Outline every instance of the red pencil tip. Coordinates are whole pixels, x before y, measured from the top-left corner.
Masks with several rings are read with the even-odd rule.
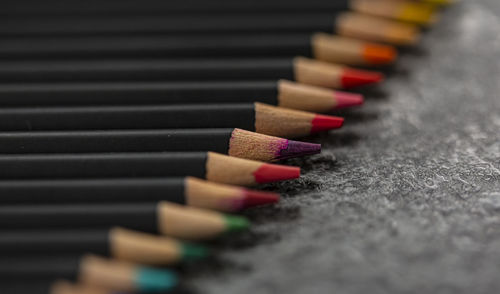
[[[315,133],[329,130],[339,128],[343,125],[344,119],[345,118],[339,117],[331,116],[316,114],[314,118],[311,123],[312,125],[311,129],[311,133]]]
[[[380,72],[372,71],[361,70],[350,68],[345,68],[342,75],[341,82],[342,86],[347,89],[350,88],[366,85],[380,82],[384,79],[384,75]]]
[[[263,163],[254,173],[254,178],[257,183],[265,183],[281,181],[285,180],[294,179],[300,177],[300,167],[295,167],[280,165]]]
[[[360,94],[336,91],[334,95],[336,102],[334,109],[345,108],[347,107],[358,106],[363,104],[364,100],[363,96]]]
[[[244,197],[242,203],[243,208],[253,207],[256,206],[268,204],[276,203],[280,200],[280,195],[277,193],[258,191],[256,190],[242,189],[243,195]]]

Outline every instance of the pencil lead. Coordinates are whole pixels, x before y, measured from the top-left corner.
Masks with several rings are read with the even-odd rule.
[[[243,198],[241,202],[242,208],[248,208],[263,205],[276,203],[280,200],[280,196],[278,193],[259,191],[256,190],[242,189]]]
[[[382,73],[374,71],[360,70],[352,68],[345,68],[342,75],[342,80],[341,80],[343,88],[347,89],[366,85],[378,83],[384,80],[384,76]]]
[[[439,14],[436,12],[436,8],[433,5],[425,3],[416,3],[406,2],[400,4],[399,12],[397,13],[396,18],[401,20],[415,23],[423,25],[430,25],[436,23],[439,18]]]
[[[294,179],[300,177],[300,168],[296,167],[280,165],[270,164],[262,164],[254,173],[255,181],[260,184],[273,182]]]
[[[282,160],[296,157],[300,156],[311,155],[316,154],[321,152],[321,144],[310,143],[291,140],[286,140],[286,145],[282,149],[278,151],[276,155],[276,159]]]
[[[210,253],[208,249],[206,247],[199,245],[186,242],[182,242],[181,246],[183,259],[188,260],[192,260],[201,259],[207,257]]]
[[[147,267],[138,267],[137,272],[136,281],[138,290],[146,292],[164,291],[176,287],[178,283],[178,279],[176,275],[172,272],[168,270],[159,269]]]
[[[246,218],[238,216],[230,215],[225,215],[226,226],[226,230],[229,232],[236,232],[245,230],[249,228],[250,226],[250,222]]]
[[[351,5],[354,11],[377,16],[390,18],[402,21],[415,23],[423,25],[430,25],[436,18],[436,7],[428,3],[408,1],[402,1],[396,2],[392,0],[351,0]]]
[[[315,133],[325,131],[342,127],[344,120],[344,118],[340,117],[316,114],[314,118],[311,123],[312,124],[311,133]]]
[[[396,49],[394,47],[390,46],[381,45],[372,43],[367,43],[369,44],[365,44],[363,52],[363,58],[371,64],[376,65],[384,65],[392,63],[396,60],[398,54]]]
[[[344,108],[362,105],[364,101],[363,95],[354,93],[344,92],[338,91],[333,95],[335,95],[336,105],[335,104],[335,109]]]

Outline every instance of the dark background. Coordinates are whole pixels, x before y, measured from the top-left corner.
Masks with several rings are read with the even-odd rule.
[[[396,67],[382,87],[367,91],[367,102],[363,109],[341,113],[346,116],[346,128],[312,140],[323,143],[324,153],[306,160],[290,161],[303,167],[305,175],[299,180],[278,185],[284,196],[280,205],[247,212],[256,225],[250,233],[225,239],[213,246],[218,252],[216,260],[188,268],[188,282],[202,293],[496,293],[500,290],[500,97],[500,0],[469,0],[446,9],[439,24],[426,33],[418,49],[402,53]]]

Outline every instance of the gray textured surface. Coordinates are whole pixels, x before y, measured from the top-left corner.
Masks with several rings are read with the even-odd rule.
[[[304,161],[291,162],[304,166],[305,173],[301,180],[281,185],[281,190],[286,193],[282,202],[275,207],[255,210],[248,213],[256,224],[253,233],[219,242],[219,262],[207,264],[197,273],[192,273],[190,281],[203,293],[494,293],[500,292],[500,97],[500,2],[496,0],[463,2],[447,10],[439,24],[425,35],[420,50],[404,53],[395,72],[377,93],[372,93],[363,109],[346,113],[347,124],[344,129],[319,139],[325,146],[323,154]]]

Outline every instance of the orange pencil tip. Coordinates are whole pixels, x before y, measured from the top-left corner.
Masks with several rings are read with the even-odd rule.
[[[374,44],[367,44],[364,46],[363,55],[364,59],[369,63],[373,65],[383,65],[393,63],[397,57],[397,51],[394,47],[390,46]]]

